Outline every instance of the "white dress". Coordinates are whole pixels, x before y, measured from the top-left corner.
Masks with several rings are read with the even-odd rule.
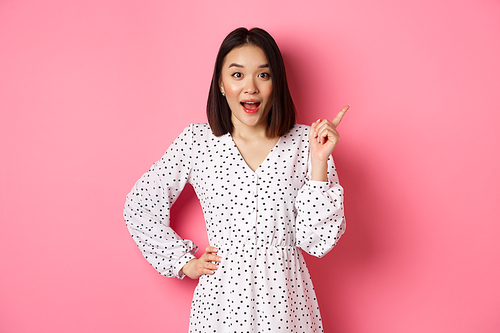
[[[332,158],[329,159],[328,182],[311,181],[308,142],[309,126],[297,125],[281,138],[262,164],[254,171],[245,163],[230,135],[214,136],[208,124],[191,124],[180,134],[161,158],[141,177],[127,197],[124,214],[130,233],[145,257],[158,272],[164,276],[183,278],[182,266],[194,257],[197,247],[192,241],[180,238],[169,226],[169,210],[187,182],[193,185],[203,211],[210,245],[218,248],[222,261],[213,275],[202,275],[195,290],[191,308],[189,332],[219,332],[323,332],[321,318],[313,286],[301,249],[315,256],[321,257],[331,250],[345,230],[343,207],[343,189],[339,184]]]

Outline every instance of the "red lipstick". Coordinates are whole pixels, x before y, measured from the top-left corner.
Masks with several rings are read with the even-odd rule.
[[[247,100],[243,100],[239,103],[242,105],[244,112],[248,113],[249,114],[253,114],[257,112],[259,110],[260,106],[260,101],[255,99],[245,99]]]

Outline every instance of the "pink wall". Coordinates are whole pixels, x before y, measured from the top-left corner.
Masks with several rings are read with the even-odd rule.
[[[500,130],[500,2],[491,0],[467,1],[368,1],[219,1],[110,1],[24,1],[4,0],[0,2],[0,268],[0,332],[186,332],[194,281],[161,278],[145,261],[128,234],[121,215],[125,197],[137,178],[162,154],[174,137],[190,122],[205,122],[204,108],[214,59],[222,38],[236,26],[261,26],[274,35],[283,51],[300,122],[310,123],[320,117],[332,117],[347,102],[352,106],[340,127],[342,140],[334,154],[346,195],[347,231],[337,248],[324,259],[307,257],[320,302],[326,332],[374,333],[381,332],[500,332],[500,255],[498,202],[500,195]],[[193,238],[202,248],[207,244],[201,211],[191,188],[182,195],[174,213],[173,224],[182,236]]]

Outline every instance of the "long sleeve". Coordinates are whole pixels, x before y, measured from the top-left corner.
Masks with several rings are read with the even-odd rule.
[[[296,197],[295,206],[297,210],[296,223],[296,244],[306,252],[317,257],[321,257],[328,253],[335,245],[345,230],[345,223],[343,201],[343,189],[340,185],[332,157],[330,156],[328,163],[328,182],[313,181],[309,179],[309,175]]]
[[[124,209],[124,216],[128,229],[143,255],[154,268],[161,274],[167,277],[174,277],[183,278],[184,275],[181,270],[185,263],[194,258],[197,247],[192,241],[183,239],[170,227],[170,209],[186,184],[189,180],[191,169],[192,145],[192,129],[190,125],[174,141],[160,160],[155,163],[137,182],[127,197]]]

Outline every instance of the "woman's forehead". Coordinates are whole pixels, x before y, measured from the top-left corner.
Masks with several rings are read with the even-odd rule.
[[[252,45],[244,45],[235,48],[230,51],[226,56],[224,60],[223,67],[227,68],[232,67],[269,67],[268,62],[266,56],[264,52],[260,47]]]

